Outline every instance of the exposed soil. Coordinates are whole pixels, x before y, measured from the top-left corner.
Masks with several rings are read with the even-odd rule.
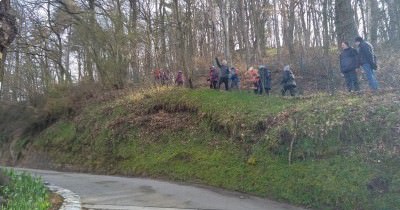
[[[166,132],[178,132],[187,129],[191,130],[195,130],[197,126],[196,117],[194,117],[192,112],[185,111],[179,112],[170,112],[160,109],[155,112],[139,115],[134,114],[121,118],[116,119],[107,126],[112,131],[117,134],[121,134],[125,133],[129,130],[135,128],[140,128],[140,136],[149,136],[158,137]]]
[[[28,150],[24,151],[22,154],[20,159],[18,160],[17,165],[21,167],[27,167],[40,168],[47,169],[54,168],[54,165],[52,160],[49,156],[49,155],[43,152],[36,151],[33,147],[28,145]]]
[[[159,112],[154,114],[141,116],[134,119],[134,123],[144,128],[146,128],[150,130],[166,130],[166,129],[174,131],[178,131],[190,127],[191,123],[187,123],[192,120],[191,119],[191,115],[188,113],[183,112],[177,113],[168,113],[163,111],[159,111]]]
[[[50,195],[50,199],[51,207],[50,206],[49,210],[59,210],[63,203],[64,199],[59,195],[55,193],[51,193]]]

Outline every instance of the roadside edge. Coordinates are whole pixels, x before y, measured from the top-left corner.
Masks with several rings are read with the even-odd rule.
[[[82,208],[80,198],[80,196],[73,192],[67,189],[62,188],[58,186],[53,185],[49,183],[45,183],[46,186],[50,191],[60,195],[64,200],[62,205],[59,210],[81,210]]]

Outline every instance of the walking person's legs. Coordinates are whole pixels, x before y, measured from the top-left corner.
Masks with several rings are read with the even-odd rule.
[[[290,90],[290,95],[293,96],[295,96],[296,91],[295,88],[296,87],[290,87],[289,92]]]
[[[362,67],[364,71],[369,82],[369,85],[372,90],[378,90],[379,86],[378,81],[377,81],[374,69],[372,68],[370,64],[363,64]]]
[[[224,78],[225,88],[226,91],[230,90],[229,89],[229,82],[228,78]]]
[[[344,73],[344,76],[346,85],[348,92],[351,92],[353,85],[352,77],[351,72],[346,72],[348,73]]]
[[[220,87],[223,82],[223,78],[219,78],[218,85],[218,89],[220,89]]]
[[[270,94],[270,89],[266,88],[265,91],[266,95],[269,96]]]
[[[281,91],[283,97],[284,96],[285,96],[287,89],[287,87],[283,87]]]
[[[236,81],[231,81],[230,89],[232,89],[236,88]]]
[[[258,89],[258,94],[261,95],[263,94],[263,89],[264,88],[260,87]]]
[[[352,88],[353,91],[359,91],[360,89],[358,79],[357,73],[354,69],[354,71],[351,71],[350,73]]]

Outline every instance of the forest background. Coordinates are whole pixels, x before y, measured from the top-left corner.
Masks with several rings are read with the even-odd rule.
[[[384,88],[397,88],[399,84],[399,61],[398,48],[400,44],[400,0],[274,0],[233,1],[221,0],[49,0],[7,0],[10,12],[16,17],[17,36],[9,48],[3,52],[3,65],[0,75],[1,86],[0,95],[2,101],[28,101],[34,104],[40,95],[45,95],[56,86],[75,86],[79,84],[98,84],[104,89],[146,86],[153,84],[152,72],[156,69],[165,69],[172,75],[180,70],[197,85],[205,84],[209,67],[214,64],[214,57],[218,56],[227,60],[230,65],[239,69],[243,78],[247,69],[266,63],[273,71],[275,84],[279,83],[280,71],[284,65],[291,64],[299,80],[300,93],[312,91],[324,91],[333,92],[344,88],[338,65],[339,42],[348,41],[352,44],[357,35],[364,37],[376,47],[379,65],[378,77]],[[242,86],[246,86],[244,77]]]

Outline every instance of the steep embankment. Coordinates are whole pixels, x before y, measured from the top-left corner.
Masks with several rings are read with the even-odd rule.
[[[28,133],[17,140],[19,163],[24,164],[42,163],[42,167],[60,168],[103,173],[154,177],[200,183],[271,197],[289,202],[319,209],[400,209],[400,97],[398,92],[389,92],[375,95],[319,96],[304,98],[259,97],[245,92],[219,92],[207,90],[165,89],[155,89],[145,92],[128,94],[120,98],[99,103],[90,103],[80,111],[60,119],[39,133]]]

